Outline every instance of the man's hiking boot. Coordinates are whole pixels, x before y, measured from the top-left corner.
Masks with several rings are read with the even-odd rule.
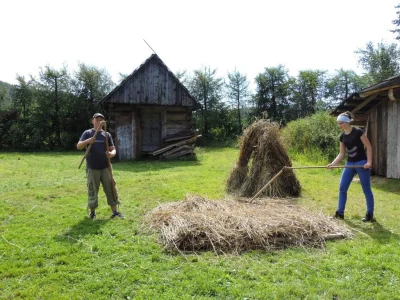
[[[361,220],[364,222],[375,222],[375,218],[374,220],[373,215],[372,213],[366,213],[365,217]]]
[[[116,211],[115,210],[111,216],[111,218],[124,218],[124,217],[120,212]]]
[[[336,211],[334,216],[332,217],[334,218],[343,220],[344,218],[344,214],[341,214],[337,211]]]
[[[90,211],[89,216],[90,219],[95,219],[96,218],[96,214],[95,211]]]

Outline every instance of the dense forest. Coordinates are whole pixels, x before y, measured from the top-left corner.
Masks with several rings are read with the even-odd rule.
[[[393,30],[395,43],[390,44],[380,43],[375,45],[371,42],[366,43],[365,48],[355,50],[359,64],[363,70],[363,74],[357,74],[351,70],[338,69],[332,75],[324,70],[300,70],[296,76],[290,76],[287,68],[282,65],[265,67],[263,72],[258,74],[254,80],[254,91],[249,90],[249,79],[238,69],[228,73],[225,78],[217,77],[215,68],[203,66],[192,72],[179,72],[175,74],[202,106],[200,110],[194,112],[195,127],[208,139],[224,139],[237,137],[251,123],[258,118],[266,117],[285,126],[289,122],[312,115],[320,111],[329,111],[351,94],[387,78],[400,74],[400,52],[397,42],[399,38],[400,14],[398,20],[391,21],[397,28]],[[116,86],[107,70],[102,69],[82,63],[78,66],[77,71],[71,73],[66,66],[56,70],[50,66],[41,67],[38,75],[32,75],[28,78],[17,76],[17,86],[0,81],[0,149],[29,151],[48,150],[69,150],[73,149],[82,132],[90,126],[89,121],[93,113],[103,109],[96,104]]]

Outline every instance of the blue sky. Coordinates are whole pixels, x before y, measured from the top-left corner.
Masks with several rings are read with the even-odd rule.
[[[59,69],[64,63],[72,73],[80,62],[106,69],[115,81],[119,81],[119,73],[129,74],[153,53],[143,40],[144,38],[173,72],[185,70],[189,72],[206,66],[216,70],[221,77],[236,69],[247,76],[250,81],[266,67],[272,67],[283,64],[293,76],[301,69],[319,69],[333,72],[336,68],[352,69],[361,74],[354,51],[365,46],[368,41],[374,42],[397,43],[389,30],[394,28],[391,21],[396,18],[396,6],[400,1],[344,0],[328,1],[298,0],[248,0],[244,1],[230,0],[155,0],[151,1],[121,0],[106,1],[102,0],[61,0],[55,1],[41,0],[2,1],[0,23],[2,42],[0,49],[0,81],[15,83],[16,73],[23,76],[38,75],[40,67],[49,66]]]

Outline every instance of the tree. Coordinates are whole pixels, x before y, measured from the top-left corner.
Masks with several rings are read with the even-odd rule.
[[[189,79],[187,75],[187,71],[185,70],[178,70],[175,74],[175,75],[182,84],[185,85],[189,83]]]
[[[326,89],[325,92],[325,99],[328,109],[331,109],[337,106],[341,101],[345,99],[351,94],[360,90],[365,87],[361,77],[357,75],[354,71],[350,70],[339,69],[335,71],[334,75],[330,78],[328,78],[325,84]]]
[[[52,68],[47,65],[43,70],[42,67],[39,76],[39,81],[37,81],[37,88],[39,93],[39,97],[41,101],[42,114],[48,113],[51,120],[51,127],[55,132],[55,143],[56,147],[61,147],[61,123],[60,119],[61,115],[61,107],[60,103],[62,100],[61,98],[62,94],[68,92],[70,86],[69,84],[70,82],[69,75],[65,66],[58,70]],[[45,120],[46,116],[44,114],[41,119]],[[50,107],[50,110],[47,109]]]
[[[8,95],[8,91],[5,86],[1,85],[0,86],[0,111],[4,105],[5,107],[6,100],[7,102]]]
[[[112,80],[110,74],[104,69],[100,69],[94,66],[91,66],[82,63],[78,65],[78,70],[75,74],[75,79],[73,82],[75,93],[78,97],[88,100],[90,104],[93,108],[95,102],[100,100],[109,93],[115,84]]]
[[[386,79],[395,75],[398,75],[400,70],[399,62],[400,60],[400,52],[396,44],[392,44],[388,45],[383,43],[378,43],[375,49],[373,42],[368,42],[365,49],[358,49],[354,52],[358,55],[358,62],[366,72],[368,84],[371,85]]]
[[[397,19],[393,20],[392,21],[392,25],[393,23],[396,27],[400,27],[400,11],[396,11],[397,17]],[[395,34],[396,34],[396,37],[394,37],[398,40],[400,40],[400,29],[398,28],[393,29],[395,30],[389,30],[392,32]],[[396,5],[398,6],[395,6],[396,9],[400,9],[400,4]]]
[[[6,110],[11,107],[12,103],[13,94],[15,90],[15,87],[7,83],[0,81],[0,111],[5,110]]]
[[[118,84],[121,84],[127,77],[128,79],[129,74],[124,74],[120,72],[119,71],[119,75]]]
[[[253,98],[253,101],[255,105],[255,114],[259,116],[266,111],[269,118],[276,121],[281,121],[283,118],[283,112],[287,104],[287,97],[289,93],[289,77],[288,72],[283,65],[278,65],[277,67],[265,68],[264,73],[259,73],[255,79],[256,83],[256,92]]]
[[[25,81],[25,77],[21,76],[18,75],[17,78],[16,78],[19,84],[17,86],[15,92],[14,107],[16,107],[19,111],[21,108],[22,112],[22,117],[27,117],[29,112],[29,109],[33,102],[33,89],[30,83]]]
[[[206,136],[209,132],[209,129],[213,126],[209,123],[212,112],[218,110],[218,106],[220,105],[222,97],[222,91],[223,83],[222,78],[216,78],[216,69],[212,70],[208,67],[204,67],[203,69],[195,70],[193,78],[189,81],[189,89],[192,95],[201,102],[201,108],[202,120],[203,132]]]
[[[228,99],[230,99],[237,112],[238,132],[236,133],[240,134],[243,128],[241,115],[241,111],[248,95],[248,84],[247,77],[236,70],[236,69],[231,73],[228,72],[228,78],[229,82],[226,84],[227,92]]]
[[[317,110],[317,103],[323,99],[324,83],[324,77],[326,72],[321,70],[304,70],[299,72],[299,74],[295,81],[291,86],[291,98],[292,104],[289,110],[292,110],[291,115],[294,116],[294,119],[301,118],[314,114]]]

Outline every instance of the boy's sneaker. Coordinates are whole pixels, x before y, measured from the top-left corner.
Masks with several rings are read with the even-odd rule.
[[[369,213],[366,213],[365,217],[361,220],[364,222],[375,222],[375,219],[373,218],[373,214]]]
[[[90,219],[94,219],[96,216],[96,215],[95,211],[90,211],[89,216]]]
[[[124,218],[124,217],[120,212],[116,211],[111,215],[111,218]]]
[[[344,214],[341,214],[337,211],[336,210],[334,217],[333,215],[334,218],[343,220],[344,218]]]

